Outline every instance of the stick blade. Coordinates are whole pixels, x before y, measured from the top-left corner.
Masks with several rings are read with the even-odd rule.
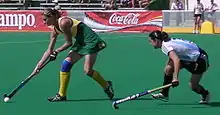
[[[112,105],[113,108],[117,110],[118,109],[120,108],[115,104],[117,103],[113,102]]]

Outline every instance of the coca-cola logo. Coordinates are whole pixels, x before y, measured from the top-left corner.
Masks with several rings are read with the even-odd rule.
[[[133,13],[129,13],[126,15],[125,16],[117,14],[118,13],[115,13],[111,15],[109,19],[109,24],[118,24],[131,25],[138,24],[139,21],[138,16],[141,14],[135,13],[137,14]]]
[[[34,15],[32,14],[0,14],[0,27],[18,27],[19,30],[21,30],[24,26],[33,27],[35,28],[36,27],[35,22],[36,20]]]

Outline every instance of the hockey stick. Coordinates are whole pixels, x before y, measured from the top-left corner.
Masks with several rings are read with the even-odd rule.
[[[27,84],[29,80],[30,80],[38,73],[33,73],[31,74],[25,79],[13,90],[12,91],[11,93],[7,94],[5,94],[3,95],[4,101],[5,102],[9,101],[19,90],[25,86],[25,84]],[[45,67],[50,61],[49,59],[48,61],[43,64],[41,68],[39,68],[39,71]]]
[[[127,97],[113,102],[112,105],[114,109],[118,109],[120,108],[116,105],[118,105],[127,101],[134,100],[145,95],[150,94],[154,92],[162,89],[167,88],[173,85],[171,84],[167,84],[169,85],[166,85],[159,87],[149,90],[139,93],[132,95]]]

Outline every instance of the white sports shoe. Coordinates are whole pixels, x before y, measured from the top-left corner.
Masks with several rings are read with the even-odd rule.
[[[210,98],[210,93],[209,93],[205,96],[201,96],[201,99],[199,103],[202,104],[209,104]]]
[[[193,30],[193,34],[196,34],[196,30]]]
[[[151,94],[151,96],[155,99],[161,100],[165,102],[168,102],[168,97],[165,97],[162,93],[159,93],[155,94]]]

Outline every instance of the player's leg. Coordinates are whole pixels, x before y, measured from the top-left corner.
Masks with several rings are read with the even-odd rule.
[[[165,68],[164,73],[164,80],[163,85],[166,85],[171,83],[173,78],[174,66],[173,62],[170,58]],[[170,87],[163,89],[161,93],[166,97],[168,97],[169,93],[169,91]]]
[[[62,63],[60,73],[60,82],[59,91],[57,95],[53,97],[48,98],[49,101],[62,101],[66,100],[67,90],[70,77],[71,71],[71,69],[73,65],[74,64],[83,57],[83,56],[71,51]]]
[[[197,17],[197,33],[200,33],[201,27],[201,15]]]
[[[89,76],[99,84],[104,90],[107,94],[110,99],[112,99],[114,95],[114,91],[112,86],[112,82],[110,81],[108,81],[104,80],[104,79],[98,71],[93,69],[93,67],[96,61],[97,53],[92,53],[94,54],[89,54],[85,56],[84,70],[85,74],[87,74]]]
[[[202,95],[201,96],[201,98],[200,103],[203,104],[207,104],[209,101],[209,91],[207,90],[199,83],[202,77],[202,74],[192,74],[192,76],[189,84],[192,90],[198,94]]]
[[[201,104],[205,104],[208,103],[209,99],[209,94],[208,90],[207,90],[199,83],[201,79],[204,72],[208,69],[209,65],[208,56],[206,52],[204,50],[200,49],[201,50],[201,54],[196,63],[192,64],[188,69],[192,74],[192,76],[190,82],[190,86],[195,93],[196,91],[196,93],[201,95],[201,97],[202,97],[200,102]]]
[[[197,15],[194,15],[194,28],[193,32],[195,35],[197,28]]]
[[[166,66],[165,65],[164,76],[164,80],[163,85],[166,85],[171,83],[173,78],[174,67],[173,62],[171,59],[169,59]],[[162,93],[154,94],[152,94],[153,98],[158,99],[165,99],[163,100],[168,101],[169,91],[170,88],[169,87],[164,89],[160,92]]]

